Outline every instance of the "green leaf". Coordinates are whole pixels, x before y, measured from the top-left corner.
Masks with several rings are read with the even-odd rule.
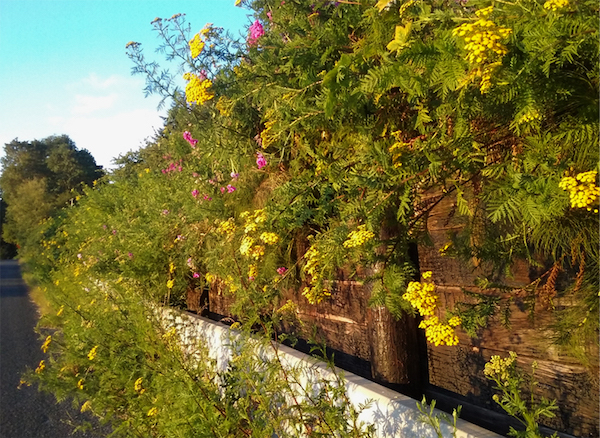
[[[403,49],[409,46],[409,37],[412,25],[413,24],[409,21],[405,26],[397,25],[395,29],[395,38],[385,47],[391,52],[395,51],[398,53]]]

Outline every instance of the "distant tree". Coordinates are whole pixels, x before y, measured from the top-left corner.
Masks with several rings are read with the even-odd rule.
[[[16,245],[5,241],[3,237],[2,237],[5,220],[6,215],[6,211],[7,205],[2,196],[0,190],[0,259],[4,260],[13,258],[17,255],[17,250]]]
[[[102,167],[97,165],[92,155],[85,149],[79,150],[71,139],[66,134],[38,140],[22,142],[16,139],[4,146],[5,156],[1,158],[2,172],[0,179],[0,186],[6,206],[6,210],[2,233],[6,242],[13,243],[21,246],[25,245],[31,233],[42,220],[50,216],[52,212],[74,199],[81,190],[83,184],[90,185],[103,174]]]

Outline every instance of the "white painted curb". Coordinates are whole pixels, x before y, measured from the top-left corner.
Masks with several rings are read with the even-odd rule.
[[[356,406],[371,401],[371,405],[360,413],[359,420],[365,423],[375,425],[377,438],[437,438],[431,427],[419,421],[420,414],[413,399],[346,371],[336,368],[336,373],[343,374],[349,399]],[[203,341],[208,349],[211,357],[216,360],[219,369],[225,369],[231,356],[231,339],[237,336],[228,326],[190,313],[163,308],[166,326],[176,328],[186,352],[191,355],[199,341]],[[284,345],[277,344],[279,357],[283,365],[292,368],[301,368],[307,383],[321,379],[335,380],[333,372],[321,361]],[[460,419],[458,420],[456,438],[500,438],[502,436]],[[452,431],[450,425],[442,424],[443,437],[452,438]],[[273,356],[273,352],[263,352],[268,355]]]

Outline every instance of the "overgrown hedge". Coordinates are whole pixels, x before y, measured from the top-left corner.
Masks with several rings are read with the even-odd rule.
[[[445,254],[476,262],[487,271],[480,286],[501,283],[517,258],[538,268],[539,276],[529,287],[533,294],[572,296],[575,302],[557,338],[575,350],[598,336],[598,286],[598,2],[561,0],[501,2],[477,1],[275,1],[237,2],[255,13],[247,41],[237,41],[212,24],[193,35],[182,14],[151,22],[165,41],[159,52],[176,64],[174,74],[147,60],[139,42],[128,42],[127,50],[137,72],[147,76],[147,93],[157,93],[173,104],[163,130],[144,149],[121,158],[119,168],[87,190],[75,205],[40,226],[38,243],[20,251],[58,313],[44,317],[41,327],[52,327],[48,359],[36,375],[60,396],[72,396],[99,415],[121,424],[124,436],[268,436],[284,417],[271,416],[270,403],[261,396],[222,393],[210,367],[193,369],[184,364],[150,314],[149,304],[183,306],[188,288],[202,289],[215,282],[236,300],[232,311],[247,330],[261,328],[267,337],[282,319],[295,318],[294,304],[281,301],[281,290],[305,284],[304,295],[313,304],[329,297],[329,284],[338,268],[376,267],[374,277],[359,280],[373,283],[373,304],[385,304],[394,315],[419,311],[430,343],[455,344],[454,326],[464,323],[458,309],[448,309],[448,321],[437,320],[429,310],[435,299],[435,278],[422,281],[408,252],[412,244],[426,244],[427,207],[418,202],[427,189],[455,198],[463,229],[448,237]],[[350,408],[323,394],[332,404],[332,417],[314,417],[315,430],[332,437],[329,423],[339,424],[339,436],[360,436],[355,426],[342,420]],[[175,74],[187,78],[186,91],[176,89]],[[297,241],[308,241],[309,250],[298,259]],[[298,413],[298,431],[306,432],[307,419]]]

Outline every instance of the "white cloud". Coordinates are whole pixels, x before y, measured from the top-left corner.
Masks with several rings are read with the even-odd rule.
[[[102,96],[84,95],[79,94],[75,95],[75,104],[70,111],[75,115],[89,114],[98,111],[112,109],[120,96],[116,93],[110,93],[112,94]]]

